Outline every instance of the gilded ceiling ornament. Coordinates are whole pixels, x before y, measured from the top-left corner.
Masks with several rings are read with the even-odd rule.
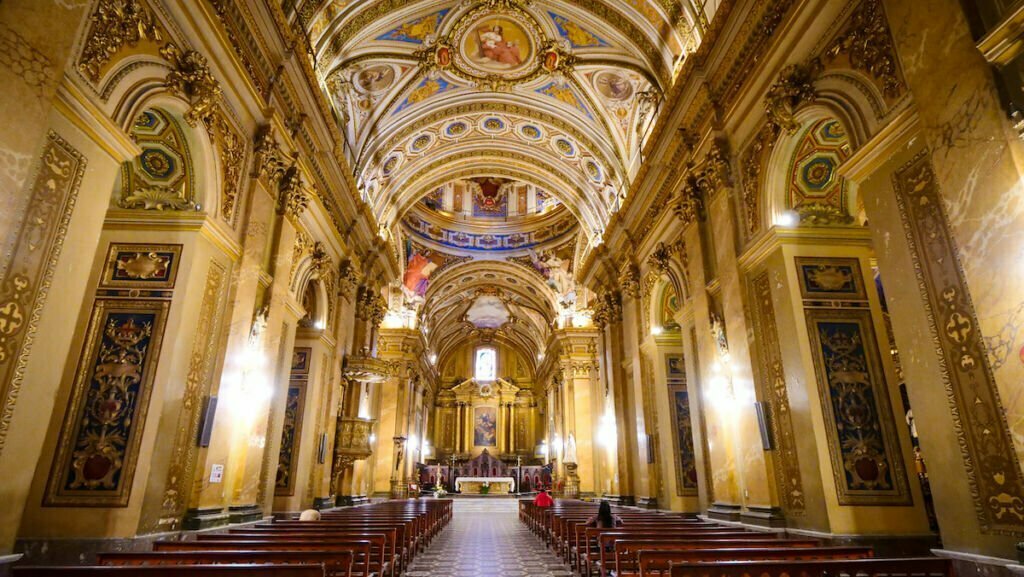
[[[101,0],[91,18],[91,25],[78,66],[79,70],[93,82],[99,82],[102,69],[118,51],[126,47],[134,47],[142,40],[162,41],[161,30],[155,19],[149,12],[141,0]]]
[[[781,71],[778,79],[769,89],[765,98],[765,107],[769,121],[791,134],[797,130],[798,125],[794,117],[800,107],[817,100],[817,93],[813,85],[822,68],[821,62],[817,59],[813,59],[807,62],[789,65]]]
[[[199,205],[192,200],[182,196],[182,192],[171,188],[155,185],[147,185],[139,188],[121,198],[119,202],[119,206],[126,209],[163,210],[199,210]]]
[[[639,297],[641,293],[641,286],[639,280],[639,271],[637,266],[633,264],[627,264],[620,273],[619,278],[619,283],[622,294],[631,298],[635,299]]]
[[[174,68],[167,76],[166,83],[171,92],[184,96],[191,105],[185,116],[186,122],[191,126],[197,126],[200,121],[205,121],[214,113],[222,95],[222,91],[219,83],[210,71],[206,57],[194,50],[183,52],[173,44],[168,44],[160,50],[161,55],[169,61]]]
[[[844,33],[834,40],[827,53],[832,59],[846,53],[852,66],[873,76],[881,82],[883,93],[890,98],[896,98],[903,92],[904,86],[897,63],[894,46],[888,27],[883,9],[879,0],[864,0],[853,14]]]

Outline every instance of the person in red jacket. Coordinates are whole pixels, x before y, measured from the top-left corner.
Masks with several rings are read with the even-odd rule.
[[[537,495],[534,500],[534,504],[538,507],[544,508],[551,507],[554,503],[553,499],[549,495],[546,490],[542,489]]]

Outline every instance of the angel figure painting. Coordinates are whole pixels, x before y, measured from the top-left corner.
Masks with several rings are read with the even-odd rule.
[[[495,407],[476,407],[474,410],[474,446],[496,446],[496,412]]]

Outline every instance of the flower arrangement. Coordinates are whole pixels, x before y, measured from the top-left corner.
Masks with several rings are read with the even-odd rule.
[[[448,493],[443,486],[438,486],[433,493],[434,497],[438,499],[443,498],[448,495]]]
[[[481,484],[480,494],[484,495],[489,494],[490,486],[489,482],[487,481],[486,481]]]

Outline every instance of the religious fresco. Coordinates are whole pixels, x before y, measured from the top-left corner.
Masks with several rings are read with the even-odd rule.
[[[377,40],[394,41],[415,44],[423,44],[428,37],[436,33],[440,25],[440,23],[451,9],[446,9],[412,20],[377,37]]]
[[[394,111],[392,114],[396,114],[404,110],[409,107],[425,101],[433,97],[448,91],[456,87],[441,77],[433,78],[425,77],[408,95]]]
[[[470,260],[472,257],[451,255],[425,247],[408,239],[404,250],[407,256],[406,268],[403,278],[402,288],[406,298],[415,300],[422,299],[429,287],[430,277],[434,274],[442,271],[450,266]]]
[[[307,380],[292,380],[289,384],[285,401],[284,418],[275,483],[275,496],[291,496],[295,494],[295,476],[297,465],[297,453],[301,436]]]
[[[473,185],[472,202],[472,215],[476,217],[506,217],[508,213],[508,194],[505,187],[513,181],[501,178],[482,177],[471,179]]]
[[[533,230],[497,234],[483,233],[473,233],[453,228],[439,226],[410,212],[403,219],[406,230],[419,237],[455,249],[498,251],[503,250],[523,250],[556,240],[577,230],[578,225],[574,218],[568,217],[555,220],[552,224]],[[461,197],[456,196],[456,208]]]
[[[674,430],[675,442],[677,450],[676,462],[677,488],[677,496],[691,496],[697,494],[698,486],[698,478],[696,458],[693,439],[693,426],[688,391],[684,388],[673,391],[673,413],[675,424]]]
[[[576,110],[588,118],[593,120],[593,115],[584,102],[583,98],[567,83],[563,81],[552,81],[535,90],[536,93],[548,96]]]
[[[484,406],[479,406],[474,408],[474,426],[473,430],[474,446],[496,446],[496,428],[497,424],[496,411],[496,407]]]
[[[571,19],[549,11],[548,13],[557,28],[559,35],[568,40],[573,48],[589,48],[604,47],[609,46],[607,42],[592,32],[585,29]]]
[[[377,93],[385,91],[393,85],[395,78],[395,71],[393,67],[386,65],[375,65],[359,71],[355,76],[355,85],[361,91],[367,93]]]
[[[606,70],[598,73],[594,76],[594,84],[598,92],[605,98],[610,101],[617,102],[622,102],[630,100],[634,93],[633,85],[625,75],[617,71],[610,71]]]
[[[490,15],[473,23],[463,38],[461,49],[464,55],[481,70],[490,73],[514,72],[531,64],[534,57],[535,49],[533,42],[520,23],[510,18],[499,15]]]

